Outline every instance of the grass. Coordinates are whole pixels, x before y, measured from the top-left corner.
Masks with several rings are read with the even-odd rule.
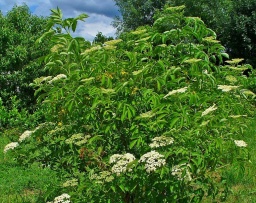
[[[46,193],[55,188],[59,185],[59,181],[56,173],[48,168],[42,168],[37,164],[32,165],[28,168],[23,167],[16,164],[13,158],[3,153],[4,146],[10,142],[11,142],[10,138],[12,138],[0,133],[0,203],[34,203],[43,202],[42,200]]]
[[[230,194],[226,202],[237,202],[241,203],[256,202],[256,147],[255,143],[256,139],[256,130],[255,126],[256,118],[252,121],[251,125],[244,135],[244,141],[249,144],[248,145],[248,150],[250,155],[249,160],[250,161],[245,164],[244,172],[244,176],[240,173],[239,172],[239,168],[235,166],[231,167],[230,167],[225,171],[223,171],[223,175],[225,176],[227,180],[227,184],[231,187],[231,196]]]

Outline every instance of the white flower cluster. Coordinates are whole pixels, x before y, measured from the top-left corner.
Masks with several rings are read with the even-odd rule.
[[[165,158],[164,160],[164,156],[157,152],[153,150],[154,151],[149,152],[145,154],[140,158],[139,162],[144,162],[145,164],[145,168],[148,173],[149,173],[156,170],[157,168],[165,165],[166,163]]]
[[[6,153],[8,150],[16,148],[18,145],[19,147],[19,143],[17,142],[12,142],[8,144],[7,144],[4,149],[4,153]]]
[[[201,117],[202,115],[202,117],[210,113],[211,112],[216,110],[218,108],[214,106],[216,106],[214,103],[214,105],[208,108],[203,112],[202,113]]]
[[[73,179],[69,180],[65,182],[64,182],[62,186],[65,187],[73,187],[78,185],[78,180],[76,179]]]
[[[188,63],[191,64],[196,63],[202,60],[203,59],[192,58],[190,59],[188,59],[184,61],[184,63]]]
[[[65,79],[68,77],[64,74],[60,74],[54,77],[54,78],[47,82],[50,84],[61,79]]]
[[[185,88],[182,88],[175,90],[170,91],[168,94],[163,97],[164,98],[166,98],[171,95],[178,93],[182,93],[186,92],[188,87],[183,87]]]
[[[111,172],[107,171],[103,171],[98,174],[95,174],[91,175],[90,179],[92,180],[96,180],[96,183],[98,183],[111,182],[114,178],[111,174]]]
[[[237,118],[243,117],[247,117],[247,115],[231,115],[228,117],[236,119]]]
[[[247,143],[242,140],[234,140],[236,146],[241,147],[247,147]]]
[[[190,181],[192,180],[191,175],[188,169],[189,164],[188,166],[185,162],[184,164],[176,165],[172,167],[171,175],[172,173],[172,175],[177,177],[180,180],[184,179]],[[182,177],[184,169],[185,171],[186,169],[186,173],[184,177]]]
[[[115,93],[115,90],[110,88],[109,89],[101,88],[101,92],[104,94],[111,94]]]
[[[86,55],[87,54],[98,50],[101,49],[101,46],[97,45],[98,46],[91,47],[90,49],[86,49],[82,54],[82,55]]]
[[[154,116],[156,116],[154,115],[156,114],[151,111],[147,111],[149,112],[141,113],[140,116],[142,118],[150,118]]]
[[[171,137],[161,136],[160,137],[156,137],[151,140],[153,141],[149,146],[152,148],[156,148],[169,145],[173,143],[174,141],[175,140]]]
[[[110,161],[108,162],[113,163],[115,163],[112,168],[112,172],[117,174],[118,176],[122,173],[124,173],[128,171],[130,172],[132,170],[131,168],[127,170],[127,165],[133,161],[135,160],[135,159],[134,155],[130,154],[131,153],[127,153],[123,155],[117,154],[115,154],[110,157]]]
[[[70,199],[70,195],[69,195],[65,193],[57,197],[55,197],[54,201],[50,202],[46,202],[49,203],[71,203]]]
[[[107,41],[104,43],[105,45],[112,46],[117,44],[123,41],[122,39],[115,39],[117,40],[113,40]]]
[[[229,91],[237,89],[239,86],[235,86],[223,85],[218,85],[218,89],[222,90],[224,92],[229,92]]]
[[[19,142],[21,142],[25,140],[26,138],[30,137],[33,132],[34,134],[34,131],[30,131],[28,130],[24,132],[19,138]]]
[[[72,136],[64,141],[68,144],[74,144],[80,146],[86,143],[87,143],[87,142],[91,136],[89,135],[84,136],[84,134],[83,133],[79,133],[72,135]]]

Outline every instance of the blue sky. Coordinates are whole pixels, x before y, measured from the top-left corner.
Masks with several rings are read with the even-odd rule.
[[[32,13],[33,14],[41,16],[50,16],[50,9],[54,9],[58,6],[62,11],[65,17],[63,18],[74,17],[82,13],[85,13],[90,16],[88,17],[85,22],[80,22],[77,28],[77,31],[75,35],[83,37],[90,41],[92,41],[97,33],[100,32],[107,36],[115,36],[115,29],[111,25],[111,21],[112,23],[114,17],[119,15],[118,8],[113,0],[0,0],[0,9],[2,13],[6,13],[11,10],[14,5],[21,5],[24,3],[28,5]]]

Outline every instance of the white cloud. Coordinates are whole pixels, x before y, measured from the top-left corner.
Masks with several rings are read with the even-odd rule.
[[[56,9],[58,5],[58,7],[62,10],[64,19],[70,17],[75,17],[81,13],[85,13],[90,16],[86,20],[85,18],[85,22],[79,22],[76,33],[75,32],[74,36],[80,36],[90,41],[92,41],[98,32],[102,32],[105,36],[115,36],[115,30],[111,24],[114,16],[118,15],[118,10],[113,0],[71,0],[73,1],[67,0],[39,0],[35,1],[31,0],[8,0],[8,3],[0,2],[0,7],[1,11],[5,14],[10,10],[11,10],[14,5],[22,5],[23,3],[27,4],[33,14],[40,16],[49,16],[51,12],[50,13],[50,9]]]

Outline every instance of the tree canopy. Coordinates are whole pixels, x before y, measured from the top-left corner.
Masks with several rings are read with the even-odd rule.
[[[36,47],[35,42],[38,37],[43,34],[47,19],[42,17],[35,16],[30,13],[29,8],[25,5],[21,6],[14,6],[6,15],[0,14],[1,29],[0,30],[0,69],[1,73],[0,78],[0,96],[3,100],[3,104],[7,106],[10,105],[11,97],[15,97],[21,101],[21,107],[29,108],[35,103],[34,90],[29,85],[33,80],[34,77],[38,77],[43,74],[43,66],[39,63],[37,59],[46,54],[47,50],[46,41],[38,47]]]

